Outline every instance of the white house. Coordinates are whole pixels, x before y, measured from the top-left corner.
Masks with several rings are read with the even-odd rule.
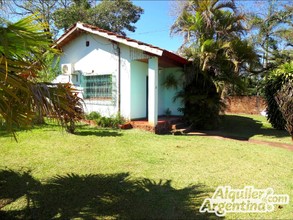
[[[62,50],[60,62],[62,73],[53,81],[58,82],[70,82],[80,89],[81,93],[86,105],[84,110],[87,112],[95,111],[107,116],[116,115],[119,111],[124,118],[129,119],[148,118],[148,122],[155,127],[157,123],[159,115],[164,115],[167,109],[171,110],[171,115],[181,115],[178,109],[182,104],[179,99],[173,103],[173,98],[178,90],[167,88],[162,85],[168,75],[172,75],[179,81],[182,77],[182,73],[187,60],[169,51],[110,32],[90,25],[78,22],[73,26],[57,40],[55,47]]]

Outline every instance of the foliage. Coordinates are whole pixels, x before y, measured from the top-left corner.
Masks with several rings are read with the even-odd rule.
[[[82,99],[78,96],[78,91],[73,88],[70,84],[48,84],[48,86],[52,91],[53,94],[50,96],[50,100],[53,106],[53,111],[50,116],[55,118],[60,119],[61,122],[66,128],[69,133],[74,133],[75,131],[75,122],[80,121],[83,117],[84,114],[83,109],[83,103]]]
[[[291,63],[286,63],[280,66],[271,73],[271,76],[265,86],[265,97],[267,101],[268,107],[267,109],[268,119],[275,129],[284,129],[285,127],[286,122],[286,118],[284,118],[278,104],[276,100],[276,96],[280,90],[281,90],[283,85],[288,83],[292,78],[293,80],[293,62],[289,62]]]
[[[129,0],[104,0],[100,1],[92,0],[37,0],[39,1],[31,0],[22,1],[17,0],[3,1],[7,9],[8,13],[23,17],[29,15],[39,13],[38,21],[44,24],[44,30],[48,35],[49,38],[56,38],[60,32],[61,29],[66,30],[75,23],[79,21],[98,26],[98,27],[121,34],[126,35],[125,30],[135,32],[135,27],[133,24],[137,22],[143,12],[143,9],[135,5]]]
[[[39,82],[52,82],[60,73],[60,58],[56,53],[48,52],[44,54],[43,62],[44,68],[41,69],[37,74],[37,79],[35,79]]]
[[[199,0],[189,0],[173,25],[171,29],[172,33],[184,35],[185,41],[181,48],[181,52],[184,56],[193,61],[193,66],[190,73],[186,73],[188,78],[193,77],[191,80],[186,80],[185,89],[179,95],[185,102],[185,106],[182,110],[189,121],[197,127],[215,127],[218,123],[219,112],[222,108],[222,103],[220,99],[230,92],[233,88],[243,89],[243,82],[241,79],[240,74],[244,66],[255,65],[259,62],[253,47],[245,40],[241,38],[246,31],[242,24],[245,19],[244,15],[238,12],[234,1],[207,0],[203,1]],[[206,126],[203,124],[206,119]]]
[[[286,123],[285,127],[291,136],[293,142],[293,78],[285,83],[284,83],[281,89],[277,92],[276,97],[275,97],[279,107],[279,109],[282,113],[284,120],[285,118]]]
[[[279,111],[278,105],[275,99],[275,94],[281,89],[283,80],[281,75],[277,77],[275,77],[268,80],[265,86],[264,93],[267,104],[267,116],[268,120],[272,125],[274,128],[283,130],[285,126],[285,121],[280,110]]]
[[[86,22],[89,16],[93,16],[95,15],[91,15],[90,12],[91,5],[89,1],[87,0],[72,0],[70,5],[67,7],[58,8],[52,15],[53,16],[54,24],[55,24],[57,28],[62,29],[65,31],[71,26],[78,21],[81,21]]]
[[[164,112],[166,117],[167,117],[171,116],[172,112],[168,107]]]
[[[139,7],[134,5],[131,1],[127,0],[103,0],[97,5],[93,7],[88,0],[73,0],[71,5],[66,8],[60,8],[54,12],[53,17],[54,17],[55,25],[59,28],[67,29],[75,23],[79,21],[93,25],[97,26],[100,28],[114,32],[119,34],[126,35],[125,30],[133,32],[135,31],[135,27],[133,24],[139,20],[140,16],[143,12],[143,9]]]
[[[289,5],[284,4],[280,4],[275,1],[270,0],[266,2],[267,8],[265,3],[264,6],[259,6],[262,13],[254,12],[248,12],[248,25],[251,31],[249,39],[254,45],[257,50],[259,57],[263,60],[263,64],[261,67],[254,69],[248,69],[253,73],[261,74],[261,76],[267,79],[271,70],[278,67],[278,66],[291,60],[292,58],[292,37],[293,25],[292,21],[293,17],[293,7]]]
[[[125,122],[125,121],[123,117],[119,114],[115,115],[116,116],[106,117],[101,115],[100,113],[96,112],[92,112],[86,116],[86,119],[95,121],[98,126],[104,127],[115,128],[119,128],[117,127]]]
[[[13,23],[8,23],[0,25],[0,35],[1,39],[0,44],[0,114],[5,121],[5,125],[8,130],[13,133],[17,127],[30,127],[36,114],[41,115],[52,115],[64,125],[68,124],[68,120],[67,116],[72,116],[71,120],[75,121],[78,118],[82,117],[81,104],[81,99],[74,95],[76,92],[69,86],[60,84],[56,85],[48,83],[41,83],[36,80],[38,73],[44,66],[44,52],[46,51],[55,53],[58,52],[51,48],[51,40],[47,37],[48,33],[43,31],[45,27],[40,23],[35,21],[35,16],[30,16]],[[72,104],[73,101],[76,105]]]
[[[258,59],[253,47],[246,41],[241,39],[241,35],[245,33],[246,31],[242,24],[245,19],[244,15],[238,13],[235,3],[232,1],[221,1],[217,0],[209,1],[189,0],[172,27],[171,31],[175,34],[183,34],[185,38],[185,42],[182,46],[182,54],[196,62],[197,62],[202,72],[204,72],[212,78],[217,85],[223,85],[221,86],[217,86],[218,91],[221,92],[225,89],[225,85],[234,84],[239,81],[237,78],[242,68],[247,65],[251,65],[257,63]]]
[[[198,72],[198,74],[187,81],[189,82],[184,88],[184,89],[177,94],[176,98],[180,98],[184,104],[185,107],[178,109],[184,113],[184,119],[189,123],[196,129],[214,129],[218,127],[219,123],[219,112],[224,109],[224,105],[219,94],[216,89],[216,87],[212,80],[201,72]]]
[[[44,30],[48,35],[46,37],[51,38],[57,35],[58,31],[54,25],[53,26],[53,21],[52,14],[56,9],[57,8],[61,6],[61,2],[57,0],[37,0],[39,1],[31,0],[20,1],[18,0],[11,0],[11,1],[4,2],[6,3],[11,11],[10,13],[23,16],[24,17],[28,15],[39,14],[38,19],[37,17],[38,22],[43,23],[44,25]]]
[[[168,89],[172,88],[177,89],[179,83],[175,76],[173,75],[175,74],[169,74],[165,79],[165,80],[162,85]]]
[[[102,117],[100,113],[94,111],[89,114],[85,115],[85,118],[88,120],[94,120],[99,118]]]

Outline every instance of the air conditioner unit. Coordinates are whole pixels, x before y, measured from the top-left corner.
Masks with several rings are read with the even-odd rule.
[[[68,75],[72,74],[72,65],[70,64],[62,64],[61,67],[61,71],[63,75]]]

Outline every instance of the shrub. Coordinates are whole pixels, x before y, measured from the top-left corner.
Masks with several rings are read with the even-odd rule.
[[[91,112],[90,114],[86,115],[86,119],[88,120],[92,120],[99,119],[101,116],[101,114],[97,112]]]
[[[204,74],[200,73],[190,81],[190,83],[185,86],[183,91],[179,92],[177,96],[182,99],[184,103],[184,107],[179,109],[179,111],[182,111],[184,115],[184,119],[195,128],[200,129],[214,129],[218,127],[220,118],[219,115],[220,111],[224,109],[224,103],[223,103],[214,83],[210,77],[206,77]]]
[[[288,80],[277,93],[276,96],[276,100],[279,106],[280,111],[281,111],[283,116],[286,121],[285,127],[291,136],[293,141],[293,80]]]
[[[280,90],[282,86],[283,78],[282,76],[280,76],[276,77],[270,78],[265,86],[264,92],[266,101],[267,103],[267,118],[268,120],[275,129],[284,130],[285,126],[285,121],[281,112],[279,109],[278,104],[275,99],[275,94]]]
[[[276,100],[276,97],[278,93],[282,88],[283,85],[287,84],[291,80],[293,80],[293,62],[289,62],[291,63],[286,63],[280,66],[275,70],[272,72],[270,78],[266,84],[265,89],[265,98],[267,102],[267,108],[268,120],[272,125],[274,128],[279,129],[285,129],[286,122],[286,118],[284,118],[284,116],[281,111],[282,106],[279,106]]]
[[[94,120],[98,126],[105,127],[114,128],[118,128],[118,125],[123,124],[125,121],[121,115],[119,114],[118,114],[114,116],[109,117],[101,116],[101,114],[96,112],[91,112],[90,114],[86,116],[86,119],[90,120]]]

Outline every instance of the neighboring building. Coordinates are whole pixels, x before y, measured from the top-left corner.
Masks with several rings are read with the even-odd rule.
[[[80,91],[86,105],[85,110],[87,112],[95,111],[108,116],[114,115],[120,112],[122,116],[128,119],[148,118],[149,123],[154,126],[157,125],[158,115],[164,115],[166,110],[170,109],[172,115],[181,115],[178,109],[182,104],[179,99],[173,102],[173,98],[180,89],[168,89],[162,85],[168,75],[172,74],[177,80],[181,80],[184,66],[187,62],[187,60],[169,51],[110,32],[96,27],[78,22],[59,38],[56,43],[56,47],[62,50],[60,62],[62,74],[57,77],[53,82],[69,82],[75,85]]]

